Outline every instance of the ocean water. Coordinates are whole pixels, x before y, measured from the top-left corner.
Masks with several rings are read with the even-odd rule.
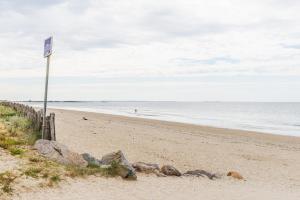
[[[101,101],[85,102],[80,101],[76,102],[49,102],[48,105],[51,108],[59,108],[84,111],[122,115],[136,117],[155,119],[170,121],[181,122],[202,125],[206,125],[225,128],[230,128],[263,132],[277,134],[299,136],[300,138],[300,103],[277,103],[223,102],[158,102],[136,101]],[[42,107],[43,103],[41,102],[24,102],[28,105]]]

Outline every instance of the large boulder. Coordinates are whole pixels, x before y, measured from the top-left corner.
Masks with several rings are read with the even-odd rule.
[[[125,179],[136,180],[137,178],[134,168],[132,167],[126,159],[122,151],[119,151],[104,155],[100,161],[101,165],[108,165],[115,166],[118,174],[119,175],[123,178]]]
[[[170,165],[164,165],[163,167],[162,165],[161,171],[160,169],[161,173],[162,173],[168,176],[181,176],[181,172],[174,167]]]
[[[71,151],[64,145],[61,144],[55,141],[44,140],[40,139],[41,140],[37,140],[34,146],[35,149],[43,156],[49,159],[65,165],[73,165],[81,167],[85,167],[89,164],[88,163],[87,161],[83,159],[82,155],[79,154]]]

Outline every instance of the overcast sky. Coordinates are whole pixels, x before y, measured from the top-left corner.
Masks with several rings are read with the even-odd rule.
[[[21,100],[43,100],[45,68],[46,61],[43,57],[43,40],[52,35],[54,39],[54,51],[51,62],[49,89],[49,99],[54,100],[166,100],[189,101],[300,101],[300,0],[292,0],[158,0],[59,0],[0,0],[0,99]]]

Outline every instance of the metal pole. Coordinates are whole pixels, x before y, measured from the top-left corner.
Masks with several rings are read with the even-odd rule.
[[[51,55],[47,56],[47,63],[46,76],[45,87],[44,102],[43,117],[42,133],[42,138],[43,140],[45,135],[46,122],[47,106],[47,100],[48,90],[48,86],[49,70],[50,60],[50,56]]]

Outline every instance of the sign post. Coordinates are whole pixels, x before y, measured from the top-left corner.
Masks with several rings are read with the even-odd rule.
[[[52,49],[53,39],[54,38],[50,37],[46,39],[44,43],[44,57],[47,58],[46,75],[45,85],[44,102],[43,117],[42,134],[42,139],[46,139],[43,137],[45,136],[46,124],[47,105],[48,85],[49,73],[50,57],[52,53]]]

